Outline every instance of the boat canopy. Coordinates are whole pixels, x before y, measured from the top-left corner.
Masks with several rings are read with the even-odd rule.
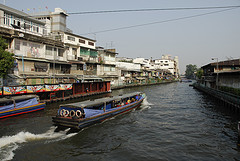
[[[103,104],[110,102],[114,102],[113,101],[117,102],[122,100],[126,98],[132,97],[137,95],[141,95],[143,93],[141,92],[135,92],[131,93],[117,96],[110,97],[97,99],[93,100],[89,100],[81,102],[60,105],[60,107],[78,108],[84,108],[91,107]]]
[[[23,95],[19,96],[14,96],[8,97],[0,98],[0,104],[7,103],[7,102],[11,102],[15,101],[16,102],[24,100],[26,100],[38,97],[37,95]]]

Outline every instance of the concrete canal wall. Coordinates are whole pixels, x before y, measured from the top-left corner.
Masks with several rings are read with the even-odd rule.
[[[196,83],[192,85],[194,86],[193,87],[213,97],[216,99],[227,108],[236,112],[240,113],[240,96],[239,96],[229,93],[222,91],[207,87],[201,84],[197,83]]]
[[[116,86],[111,86],[111,90],[113,90],[127,88],[135,87],[142,86],[154,85],[161,84],[169,83],[178,82],[178,80],[172,80],[170,81],[164,80],[160,82],[148,83],[143,83],[129,84],[122,85]]]

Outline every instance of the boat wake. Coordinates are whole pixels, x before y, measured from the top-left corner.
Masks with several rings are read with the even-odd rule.
[[[0,149],[1,153],[0,156],[0,160],[6,161],[4,160],[9,160],[13,159],[14,155],[14,151],[19,148],[20,144],[24,143],[29,142],[40,140],[46,140],[46,142],[49,142],[63,140],[67,138],[71,137],[77,134],[78,133],[73,133],[67,134],[67,132],[71,129],[66,129],[65,131],[55,132],[54,132],[56,128],[55,127],[51,127],[48,131],[42,134],[35,134],[28,132],[19,132],[18,134],[11,136],[4,136],[1,138],[0,139]]]
[[[147,100],[147,96],[146,96],[142,103],[140,107],[140,111],[147,109],[150,109],[152,107],[150,106],[154,104],[149,103]]]

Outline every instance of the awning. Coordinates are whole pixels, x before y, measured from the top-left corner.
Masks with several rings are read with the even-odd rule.
[[[34,67],[40,69],[44,69],[46,72],[48,68],[48,63],[38,62],[34,62]]]
[[[68,63],[75,64],[85,64],[85,62],[81,61],[71,61]]]
[[[54,64],[58,64],[71,65],[70,63],[62,61],[58,61],[50,60],[50,63]]]

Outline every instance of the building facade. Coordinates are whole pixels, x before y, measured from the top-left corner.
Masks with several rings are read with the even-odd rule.
[[[66,83],[71,83],[83,81],[103,81],[101,80],[111,81],[112,85],[120,85],[126,83],[139,83],[153,79],[159,79],[166,75],[167,71],[177,78],[179,74],[178,57],[174,57],[172,60],[170,56],[163,55],[162,59],[155,60],[140,58],[133,59],[129,58],[116,58],[117,53],[116,53],[115,49],[105,49],[100,47],[96,47],[96,40],[85,37],[75,34],[71,30],[67,28],[67,21],[68,14],[62,8],[55,8],[54,12],[49,12],[36,13],[29,15],[25,13],[0,4],[0,16],[4,17],[0,21],[0,35],[8,42],[8,51],[14,54],[16,59],[15,61],[13,70],[9,74],[8,85],[50,84],[63,82]]]

